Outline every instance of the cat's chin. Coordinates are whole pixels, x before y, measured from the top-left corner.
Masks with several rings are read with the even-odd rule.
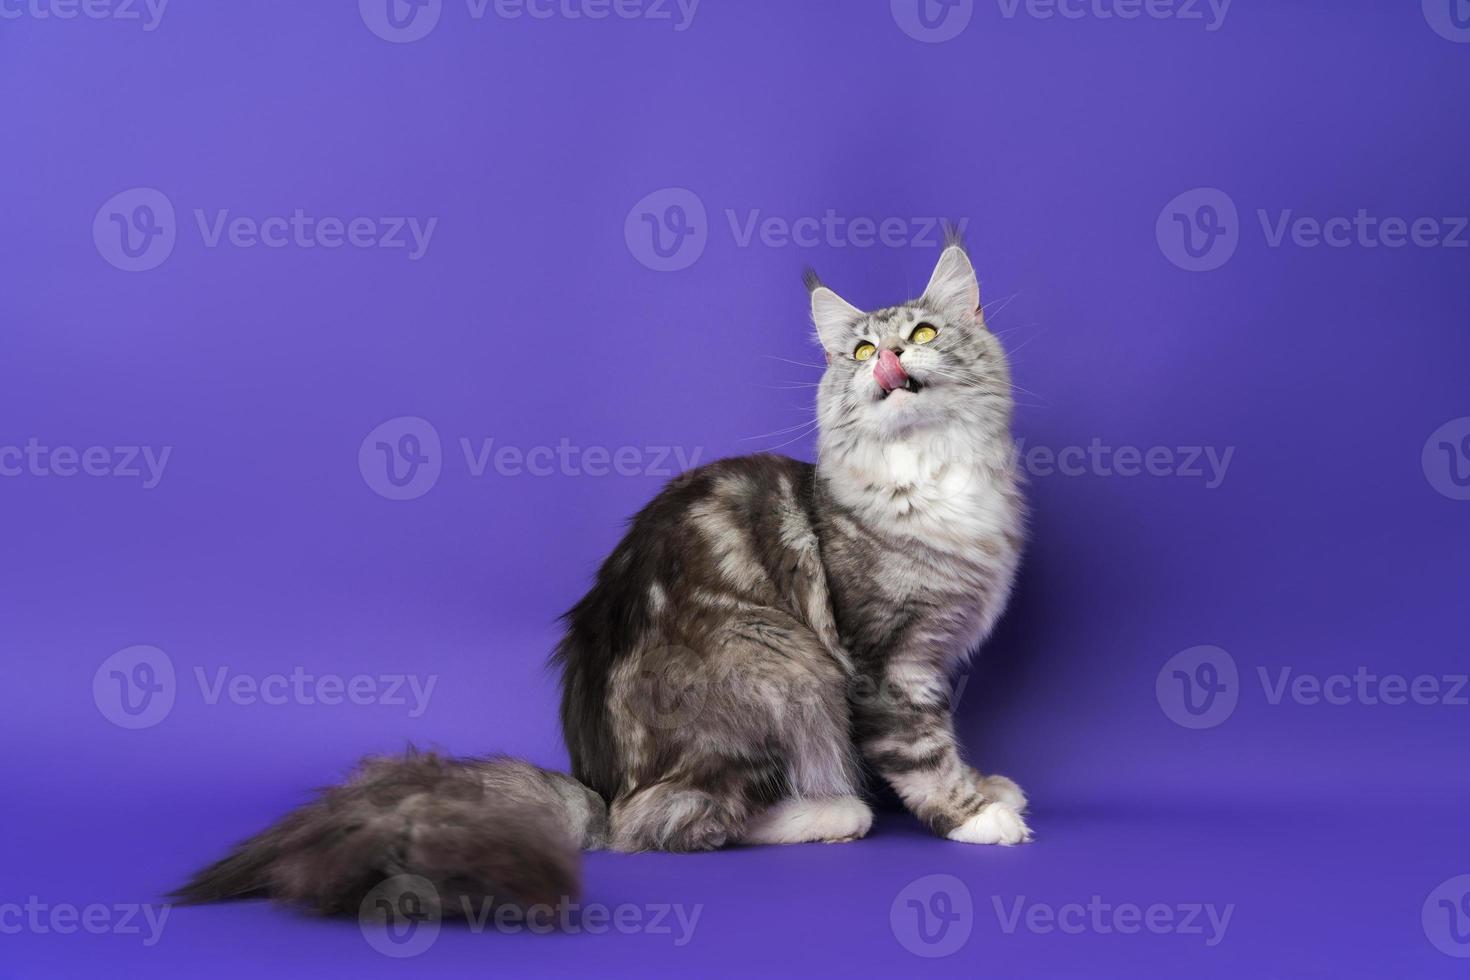
[[[903,393],[896,393],[873,407],[870,429],[876,438],[883,440],[909,436],[917,432],[940,428],[946,423],[944,413],[935,410],[935,406],[926,402],[926,396]]]
[[[887,401],[900,396],[916,396],[929,385],[915,377],[910,375],[905,378],[905,384],[901,387],[890,389],[885,389],[879,397],[879,401]]]
[[[883,420],[908,420],[926,413],[926,408],[933,399],[933,395],[926,386],[911,378],[912,387],[895,389],[884,392],[871,404],[874,416]]]

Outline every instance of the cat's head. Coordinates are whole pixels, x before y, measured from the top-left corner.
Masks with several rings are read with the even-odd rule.
[[[856,440],[896,438],[921,429],[951,427],[1002,429],[1009,427],[1012,403],[1009,370],[1003,347],[983,322],[977,276],[961,242],[952,238],[940,257],[921,298],[868,313],[852,306],[809,271],[807,278],[818,341],[825,350],[828,362],[818,393],[818,411],[824,436]]]

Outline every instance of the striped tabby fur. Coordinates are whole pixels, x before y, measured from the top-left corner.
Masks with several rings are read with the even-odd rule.
[[[1029,840],[1021,791],[1004,776],[982,777],[963,760],[950,720],[950,677],[991,631],[1006,604],[1022,549],[1024,508],[1010,434],[1012,399],[1005,353],[982,319],[976,276],[961,244],[951,240],[920,299],[871,313],[859,311],[809,273],[813,320],[829,362],[818,391],[819,455],[815,465],[769,454],[727,459],[681,475],[640,512],[585,596],[569,613],[555,659],[563,674],[561,718],[576,781],[508,759],[455,760],[426,756],[371,760],[357,775],[196,876],[180,893],[194,902],[264,894],[320,911],[349,911],[359,896],[389,875],[417,874],[433,883],[439,895],[521,905],[575,893],[578,849],[698,851],[732,844],[851,840],[870,829],[863,774],[876,772],[934,833],[964,842],[1011,844]]]

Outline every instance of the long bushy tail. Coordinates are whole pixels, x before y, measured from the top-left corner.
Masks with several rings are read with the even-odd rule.
[[[426,883],[419,901],[447,919],[491,906],[556,905],[579,895],[581,850],[606,846],[607,810],[601,797],[572,778],[505,757],[456,759],[411,750],[403,756],[365,758],[344,784],[323,790],[317,798],[236,847],[230,855],[197,873],[174,897],[187,904],[263,896],[323,914],[356,914],[376,886],[397,876]]]

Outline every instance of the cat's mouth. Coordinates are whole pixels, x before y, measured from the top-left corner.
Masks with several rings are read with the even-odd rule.
[[[903,392],[907,395],[917,395],[925,385],[907,373],[898,356],[892,349],[883,349],[878,355],[873,368],[873,377],[881,390],[880,400],[885,400],[896,392]]]
[[[915,395],[925,388],[924,383],[910,375],[905,380],[903,384],[897,387],[889,389],[884,387],[880,396],[880,400],[887,400],[891,395],[901,392],[911,395]]]

